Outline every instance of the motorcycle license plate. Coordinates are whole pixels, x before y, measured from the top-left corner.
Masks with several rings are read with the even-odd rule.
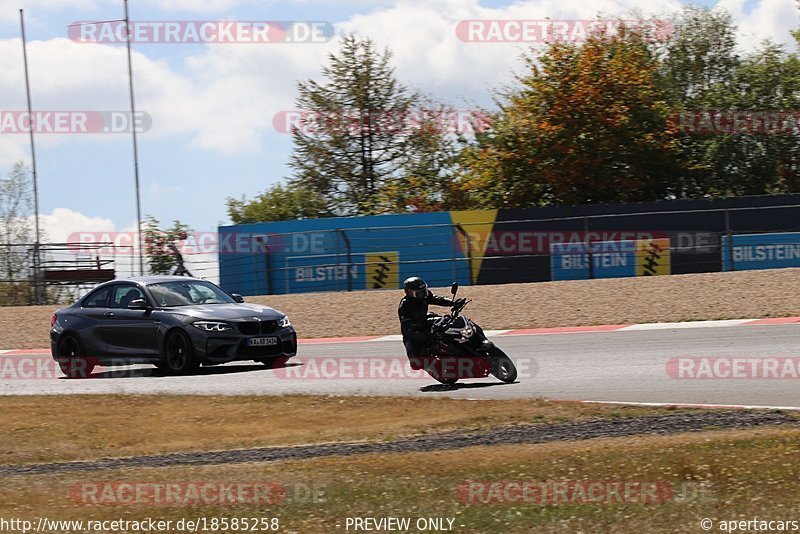
[[[263,337],[259,338],[252,338],[248,339],[248,346],[273,346],[278,344],[278,338],[274,337]]]

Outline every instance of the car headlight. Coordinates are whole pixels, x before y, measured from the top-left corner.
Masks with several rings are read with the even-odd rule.
[[[200,321],[193,323],[193,326],[201,330],[208,332],[223,332],[229,330],[231,330],[231,326],[226,323],[222,322],[208,321]]]
[[[284,316],[279,322],[279,326],[280,328],[284,328],[286,327],[291,326],[291,323],[288,317],[289,316]]]

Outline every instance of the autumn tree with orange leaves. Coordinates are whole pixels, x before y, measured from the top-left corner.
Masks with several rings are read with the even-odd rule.
[[[478,137],[477,142],[463,153],[464,170],[459,185],[474,201],[475,206],[499,207],[653,200],[669,197],[681,174],[681,160],[675,137],[668,124],[669,111],[659,74],[658,63],[652,49],[641,35],[630,32],[613,35],[594,35],[581,44],[557,42],[549,44],[543,55],[526,58],[526,73],[517,77],[520,87],[501,96],[500,110],[495,116],[491,131]]]

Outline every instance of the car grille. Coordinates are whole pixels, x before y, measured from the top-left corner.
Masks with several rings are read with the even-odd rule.
[[[247,346],[246,340],[241,340],[237,349],[237,354],[241,356],[252,357],[279,355],[282,353],[282,344],[275,345],[251,347]]]
[[[267,320],[265,321],[250,321],[238,323],[238,327],[241,333],[247,335],[270,334],[275,332],[278,328],[278,322],[275,320]]]

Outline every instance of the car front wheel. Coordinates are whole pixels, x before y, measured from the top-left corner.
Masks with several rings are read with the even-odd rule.
[[[194,352],[191,342],[187,334],[180,330],[176,330],[168,335],[164,345],[164,351],[163,360],[158,367],[174,374],[186,374],[195,370],[199,367],[199,363],[196,358]]]

